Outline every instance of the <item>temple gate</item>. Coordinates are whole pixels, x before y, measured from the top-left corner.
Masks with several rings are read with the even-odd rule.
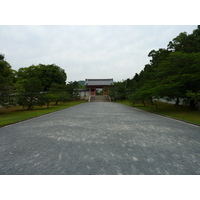
[[[85,85],[89,90],[89,95],[96,95],[96,91],[99,89],[103,89],[102,90],[103,95],[108,95],[111,87],[113,86],[113,79],[86,79],[85,81]]]

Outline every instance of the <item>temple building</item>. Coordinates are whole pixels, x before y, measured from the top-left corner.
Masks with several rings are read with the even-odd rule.
[[[85,81],[85,85],[89,90],[89,95],[96,95],[97,93],[97,91],[102,91],[102,95],[108,95],[111,87],[112,87],[114,83],[113,84],[113,79],[86,79]]]
[[[89,97],[99,95],[104,95],[104,96],[109,94],[110,89],[114,84],[113,79],[85,79],[85,85],[86,89],[76,89],[75,91],[80,97],[80,99],[84,99],[85,100],[89,99]]]

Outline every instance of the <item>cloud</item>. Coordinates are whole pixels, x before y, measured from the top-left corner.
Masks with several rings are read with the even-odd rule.
[[[186,32],[190,33],[198,26],[123,26],[57,26],[50,25],[52,26],[0,26],[0,52],[4,53],[8,62],[10,63],[13,69],[17,70],[21,67],[27,67],[33,64],[50,64],[54,63],[64,69],[68,75],[68,81],[82,80],[86,78],[114,78],[115,81],[133,77],[135,73],[139,73],[149,61],[148,54],[152,49],[166,48],[168,43],[181,32],[187,31]]]

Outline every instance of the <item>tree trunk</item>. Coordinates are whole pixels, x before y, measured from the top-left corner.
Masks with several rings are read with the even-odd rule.
[[[196,105],[195,100],[190,100],[190,107],[192,110],[196,110]]]
[[[150,101],[151,101],[151,105],[154,105],[153,98],[151,96]]]
[[[158,109],[157,102],[155,101],[154,103],[156,107],[156,109]]]
[[[142,100],[142,102],[145,108],[145,105],[146,107],[144,100]]]
[[[180,101],[179,97],[177,97],[175,105],[178,106],[180,102]]]

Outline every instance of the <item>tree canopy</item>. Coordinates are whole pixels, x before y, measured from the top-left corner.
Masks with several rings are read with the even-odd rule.
[[[33,108],[36,105],[42,105],[46,103],[49,105],[49,102],[54,100],[57,102],[63,98],[59,97],[61,96],[61,89],[55,91],[57,92],[52,93],[52,88],[62,88],[63,91],[66,84],[66,82],[67,76],[64,70],[58,66],[54,64],[48,65],[40,64],[38,65],[31,65],[30,67],[24,68],[20,68],[17,73],[17,81],[15,85],[17,90],[20,95],[19,96],[19,105],[25,106],[29,109]],[[67,94],[64,95],[67,96]]]
[[[122,93],[121,91],[125,92],[124,97],[129,99],[133,102],[140,100],[144,103],[144,100],[151,100],[156,97],[167,97],[170,99],[176,99],[176,105],[178,105],[180,98],[184,98],[189,101],[190,106],[193,108],[198,104],[197,101],[198,98],[194,98],[195,94],[198,96],[200,91],[200,25],[193,32],[192,34],[188,34],[185,32],[181,33],[171,41],[169,43],[166,49],[162,48],[155,50],[150,51],[148,55],[150,58],[150,63],[146,65],[140,73],[135,75],[132,79],[128,79],[122,82],[116,84],[115,93]],[[127,86],[127,81],[133,83],[128,85]],[[194,94],[192,96],[187,94]],[[127,93],[124,91],[130,91]]]
[[[10,97],[11,92],[13,89],[13,87],[15,75],[14,76],[15,71],[11,69],[11,67],[9,63],[3,60],[4,58],[4,56],[1,60],[0,58],[0,105],[6,106],[10,104],[11,96]]]
[[[64,70],[60,67],[54,64],[46,65],[42,64],[36,65],[32,65],[29,67],[20,68],[17,72],[13,70],[8,62],[4,61],[5,56],[2,54],[0,54],[0,105],[9,107],[9,106],[17,104],[21,105],[30,109],[36,105],[40,105],[49,104],[50,101],[64,101],[71,100],[72,95],[70,94],[66,84],[67,75]]]
[[[66,83],[67,76],[64,70],[58,66],[54,64],[48,65],[38,64],[40,65],[33,65],[29,67],[25,68],[20,68],[18,71],[18,78],[19,80],[32,78],[34,77],[38,79],[40,81],[44,91],[48,91],[52,84],[58,84],[65,85]]]

